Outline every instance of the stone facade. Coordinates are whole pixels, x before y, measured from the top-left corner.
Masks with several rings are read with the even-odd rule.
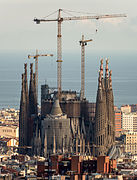
[[[37,103],[36,94],[35,79],[35,75],[33,72],[33,64],[30,64],[30,78],[29,93],[28,91],[27,72],[27,64],[24,64],[25,73],[22,74],[22,86],[20,103],[20,107],[19,122],[19,145],[20,147],[19,152],[25,154],[27,153],[27,146],[33,146],[33,138],[34,132],[36,135],[36,129],[35,125],[38,118],[37,117]]]
[[[25,73],[22,74],[22,88],[21,93],[20,106],[19,121],[19,146],[22,147],[27,146],[28,144],[27,133],[28,135],[28,91],[27,76],[27,64],[24,64]],[[25,150],[20,148],[19,151],[21,153],[25,153]]]
[[[42,121],[42,126],[41,124],[42,130],[42,143],[44,147],[44,154],[62,153],[66,153],[71,151],[72,139],[71,132],[70,119],[66,117],[68,116],[65,114],[63,114],[59,104],[59,100],[57,98],[54,103],[50,114]]]
[[[115,141],[115,127],[114,108],[113,95],[112,86],[112,82],[111,77],[112,73],[108,68],[108,60],[106,60],[105,79],[103,76],[103,60],[101,60],[101,64],[99,73],[98,86],[97,96],[96,103],[95,123],[94,136],[94,144],[96,151],[95,150],[95,155],[99,156],[100,155],[107,155],[109,151],[113,146]]]

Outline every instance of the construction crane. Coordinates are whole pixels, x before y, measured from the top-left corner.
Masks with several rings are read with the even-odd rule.
[[[57,42],[57,65],[58,63],[57,68],[57,81],[58,93],[59,97],[62,90],[62,84],[61,80],[62,76],[62,68],[61,70],[62,62],[62,39],[61,28],[61,24],[63,21],[78,20],[97,19],[96,20],[108,18],[115,18],[122,17],[126,17],[126,15],[124,14],[120,14],[104,15],[88,16],[78,16],[66,17],[62,17],[61,15],[61,11],[63,11],[63,9],[59,9],[58,12],[58,17],[55,19],[45,19],[47,18],[40,19],[34,18],[34,22],[36,22],[36,24],[40,24],[42,22],[54,22],[54,21],[58,23],[58,27]]]
[[[38,50],[36,50],[36,55],[28,55],[29,60],[30,58],[34,58],[35,60],[35,67],[36,81],[36,96],[38,101],[38,57],[41,56],[53,56],[53,54],[38,54]]]
[[[81,50],[81,89],[80,98],[82,101],[85,97],[85,47],[89,41],[90,42],[94,40],[90,39],[88,40],[84,40],[84,35],[82,35],[82,40],[78,41],[80,42]]]

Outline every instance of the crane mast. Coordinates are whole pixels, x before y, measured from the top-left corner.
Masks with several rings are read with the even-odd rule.
[[[85,46],[86,46],[88,42],[92,41],[92,39],[86,40],[84,40],[84,35],[82,35],[82,40],[78,42],[80,42],[81,50],[81,89],[80,98],[82,101],[85,97]]]
[[[34,55],[28,55],[29,60],[30,58],[34,58],[35,60],[35,67],[36,81],[36,96],[38,101],[38,57],[43,56],[53,56],[53,54],[38,54],[38,50],[36,50],[36,54]]]
[[[36,95],[38,101],[38,50],[36,50],[35,63],[35,67],[36,81]]]
[[[89,16],[78,16],[66,17],[62,17],[60,12],[64,10],[60,9],[58,11],[58,17],[55,19],[39,19],[35,18],[34,21],[35,22],[37,23],[35,24],[40,24],[42,22],[52,22],[56,21],[58,25],[57,43],[57,82],[58,92],[58,96],[60,97],[62,89],[62,61],[63,63],[62,58],[62,40],[61,27],[61,23],[64,21],[75,20],[79,20],[94,19],[99,20],[97,19],[110,18],[126,17],[126,15],[124,14],[119,14],[105,15]]]
[[[61,26],[62,21],[61,16],[61,9],[59,9],[58,16],[58,27],[57,42],[57,62],[56,60],[57,64],[57,81],[58,93],[58,97],[59,99],[62,89],[61,81],[62,77],[62,41]]]

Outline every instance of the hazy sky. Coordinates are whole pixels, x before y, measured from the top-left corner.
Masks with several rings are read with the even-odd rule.
[[[122,18],[102,20],[98,20],[73,21],[63,22],[62,26],[63,42],[63,52],[79,52],[79,40],[81,39],[81,35],[84,34],[86,38],[91,38],[94,40],[89,48],[87,49],[91,51],[100,50],[108,51],[115,50],[115,51],[122,50],[136,51],[137,47],[137,0],[0,0],[0,51],[7,50],[17,50],[28,51],[36,49],[45,50],[48,52],[52,52],[56,51],[56,47],[57,23],[55,22],[43,23],[37,26],[33,21],[34,17],[40,18],[44,17],[60,8],[67,10],[71,10],[81,12],[94,13],[90,15],[126,13],[128,17],[126,18]],[[76,13],[72,12],[71,14],[79,16],[85,13]],[[61,13],[64,16],[69,16],[69,15]],[[51,16],[51,18],[57,17],[57,13],[56,16]],[[98,33],[96,33],[96,29],[98,29]]]

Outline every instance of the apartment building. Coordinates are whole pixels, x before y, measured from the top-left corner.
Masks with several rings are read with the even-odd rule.
[[[14,138],[18,138],[19,136],[19,127],[18,126],[8,125],[1,125],[0,128],[0,135],[1,137]]]
[[[117,137],[121,135],[122,129],[122,114],[121,110],[115,109],[115,136]]]
[[[131,106],[129,105],[122,105],[121,108],[122,113],[130,113],[131,111]]]
[[[135,154],[137,154],[137,132],[128,132],[127,134],[126,132],[125,141],[125,152]]]
[[[137,132],[137,113],[135,112],[133,113],[122,113],[122,129],[125,130],[132,132]]]

